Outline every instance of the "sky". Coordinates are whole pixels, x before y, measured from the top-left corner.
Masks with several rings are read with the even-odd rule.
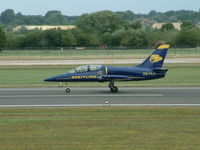
[[[148,11],[155,10],[161,12],[165,12],[171,10],[178,10],[183,9],[190,10],[199,11],[200,7],[200,0],[1,0],[0,5],[0,12],[4,11],[6,9],[14,9],[15,13],[21,12],[22,14],[27,15],[45,15],[47,11],[52,10],[58,10],[62,12],[62,14],[70,16],[79,15],[86,13],[96,12],[102,10],[123,11],[130,10],[134,12],[135,13],[139,13],[146,14],[150,12]]]

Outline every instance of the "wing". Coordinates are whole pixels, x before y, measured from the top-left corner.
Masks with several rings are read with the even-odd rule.
[[[131,80],[127,77],[129,76],[119,75],[102,75],[102,77],[101,75],[102,79],[111,80]]]

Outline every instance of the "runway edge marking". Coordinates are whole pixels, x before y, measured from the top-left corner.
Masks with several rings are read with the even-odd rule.
[[[181,106],[179,107],[193,106],[200,106],[200,104],[57,104],[55,105],[51,104],[49,105],[0,105],[0,108],[16,108],[33,107],[120,107],[137,106],[144,106],[149,107],[147,106],[163,107],[161,106],[166,107],[171,107],[176,106],[174,107],[178,106],[176,107]]]
[[[161,97],[164,95],[162,94],[132,94],[126,95],[128,94],[124,95],[126,94],[122,95],[124,94],[112,95],[114,94],[110,95],[105,95],[105,94],[103,95],[12,95],[14,96],[10,95],[12,96],[7,95],[3,96],[0,96],[0,98],[41,98],[56,97]]]

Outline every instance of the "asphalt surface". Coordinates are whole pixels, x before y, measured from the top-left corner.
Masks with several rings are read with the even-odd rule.
[[[187,88],[177,87],[179,88],[163,88],[165,87],[155,88],[151,87],[145,88],[127,88],[119,87],[119,93],[114,94],[110,93],[108,88],[71,88],[71,93],[67,94],[64,88],[46,88],[24,89],[20,88],[12,89],[0,89],[0,107],[56,107],[77,106],[200,106],[200,87],[194,88],[193,87]]]
[[[146,58],[144,59],[104,59],[86,60],[0,60],[0,66],[25,65],[75,65],[92,64],[138,64],[144,61]],[[167,63],[200,63],[200,58],[168,58],[164,61]]]

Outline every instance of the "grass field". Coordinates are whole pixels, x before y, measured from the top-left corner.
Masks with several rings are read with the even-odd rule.
[[[49,59],[53,60],[54,59],[92,59],[97,58],[95,59],[110,58],[144,58],[148,56],[153,50],[144,49],[136,50],[138,49],[134,50],[6,50],[0,51],[0,60],[14,60],[23,59],[27,60],[32,59],[45,59],[43,60]],[[200,57],[200,48],[194,48],[180,49],[170,48],[168,57]]]
[[[141,150],[196,150],[200,149],[200,107],[121,107],[109,107],[89,108],[39,108],[17,109],[0,109],[0,150],[79,150],[134,150],[132,149]]]
[[[42,80],[49,77],[67,72],[73,68],[72,66],[0,66],[0,87],[57,87],[57,83],[46,83]],[[165,78],[161,79],[148,81],[126,82],[116,82],[116,85],[120,87],[121,86],[155,86],[200,86],[200,64],[166,64],[165,68],[169,68],[169,70]],[[107,87],[108,83],[99,83],[93,82],[95,83],[68,83],[69,88],[70,87]]]

